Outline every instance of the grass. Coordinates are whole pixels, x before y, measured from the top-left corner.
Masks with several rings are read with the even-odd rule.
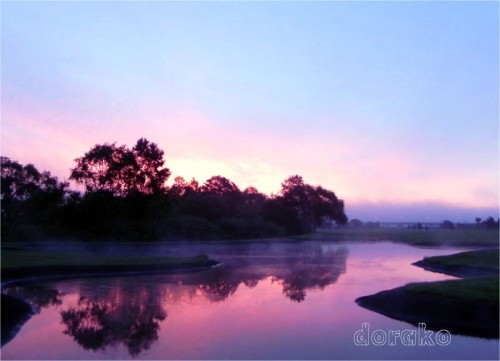
[[[425,260],[427,263],[447,267],[459,267],[482,268],[490,269],[498,271],[499,269],[499,255],[500,257],[499,249],[494,249],[492,250],[484,250],[463,252],[446,256],[442,256],[426,257]]]
[[[497,275],[485,277],[477,277],[455,280],[420,283],[413,283],[404,287],[414,293],[438,295],[459,299],[465,301],[480,301],[499,302],[499,279],[498,274],[499,268],[499,249],[487,249],[489,250],[469,251],[443,256],[425,257],[424,262],[443,267],[443,271],[445,274],[447,269],[452,270],[456,268],[471,269],[479,268],[494,271]]]
[[[490,277],[482,277],[466,279],[418,283],[412,283],[403,287],[407,290],[412,293],[442,296],[457,299],[464,302],[477,302],[479,308],[482,302],[486,302],[498,304],[499,300],[499,276],[492,276]]]
[[[405,243],[415,245],[444,246],[499,246],[499,234],[498,230],[473,229],[455,229],[453,230],[443,229],[416,230],[400,228],[351,229],[347,228],[340,228],[338,229],[328,229],[320,230],[316,233],[311,235],[304,235],[292,237],[297,240],[310,240],[367,241],[389,241]]]
[[[1,266],[2,270],[17,268],[46,267],[57,266],[134,266],[160,265],[167,265],[172,266],[179,265],[194,265],[201,264],[207,260],[207,256],[185,257],[152,257],[134,256],[112,255],[97,255],[93,253],[83,252],[65,252],[37,251],[17,249],[3,249],[1,256]]]

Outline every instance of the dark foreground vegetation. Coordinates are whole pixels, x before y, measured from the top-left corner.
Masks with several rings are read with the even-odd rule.
[[[97,240],[130,240],[134,241],[168,239],[234,239],[271,237],[311,233],[326,220],[342,225],[347,223],[343,201],[337,198],[335,193],[322,187],[306,184],[300,176],[292,176],[283,181],[280,193],[269,197],[251,186],[242,191],[233,182],[221,176],[214,176],[201,185],[194,179],[188,182],[179,176],[169,188],[166,183],[170,175],[170,170],[164,166],[164,152],[146,139],[139,139],[133,148],[106,143],[96,145],[78,159],[68,178],[86,189],[82,192],[71,191],[68,183],[59,180],[48,172],[41,172],[31,164],[23,165],[6,157],[1,157],[1,203],[2,241],[13,241],[49,238],[73,238]]]
[[[421,322],[425,322],[429,329],[437,331],[445,329],[452,333],[490,338],[499,338],[499,278],[498,274],[499,264],[499,249],[488,250],[465,252],[448,256],[431,257],[416,263],[431,270],[453,275],[458,275],[468,278],[456,280],[420,283],[414,283],[368,296],[360,297],[355,301],[361,306],[380,313],[392,318],[408,322],[415,325]],[[493,275],[489,276],[477,276],[488,273]]]

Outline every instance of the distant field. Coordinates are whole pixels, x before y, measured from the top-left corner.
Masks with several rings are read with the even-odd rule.
[[[394,229],[390,228],[358,229],[340,228],[338,229],[321,229],[316,233],[311,235],[297,236],[292,238],[299,240],[313,239],[320,240],[357,240],[380,241],[391,241],[400,242],[417,245],[432,245],[477,246],[499,246],[499,234],[498,230],[471,229],[455,229],[453,230],[443,229],[416,230],[397,228]]]

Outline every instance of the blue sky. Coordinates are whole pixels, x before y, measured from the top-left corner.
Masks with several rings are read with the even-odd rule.
[[[498,216],[499,114],[499,3],[495,2],[105,2],[2,2],[2,155],[46,169],[65,179],[75,159],[95,143],[108,141],[131,145],[143,135],[165,150],[167,163],[173,174],[203,181],[216,173],[230,178],[243,188],[252,184],[265,193],[277,192],[285,176],[300,173],[307,182],[333,189],[355,213],[348,216],[384,219],[384,209],[400,209],[405,218],[420,217],[429,206],[443,210],[443,218]],[[373,210],[373,204],[380,204],[380,214]]]

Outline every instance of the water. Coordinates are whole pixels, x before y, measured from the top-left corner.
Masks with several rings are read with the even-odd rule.
[[[223,243],[157,246],[153,249],[139,246],[127,247],[121,251],[137,254],[193,255],[203,253],[223,262],[222,266],[202,272],[165,275],[78,279],[46,282],[9,288],[5,292],[23,297],[37,309],[37,313],[22,328],[13,340],[2,348],[2,359],[498,359],[498,340],[489,340],[452,334],[449,346],[361,346],[354,345],[353,336],[363,323],[369,323],[372,330],[415,330],[415,326],[388,318],[360,307],[354,301],[357,297],[400,286],[410,282],[449,279],[453,277],[425,271],[410,264],[426,256],[455,253],[457,249],[425,249],[390,243],[358,243],[302,242],[298,243],[227,245]],[[116,252],[111,246],[104,251]]]

